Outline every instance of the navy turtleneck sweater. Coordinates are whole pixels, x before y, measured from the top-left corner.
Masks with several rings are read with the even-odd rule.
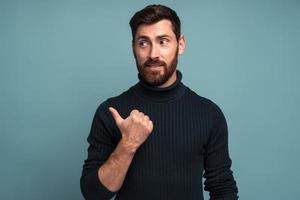
[[[115,200],[203,200],[202,176],[205,178],[204,189],[208,191],[212,200],[237,200],[237,187],[231,171],[231,161],[228,150],[228,136],[226,120],[220,108],[210,100],[198,95],[182,83],[182,73],[177,69],[177,80],[167,88],[159,88],[150,86],[139,77],[139,82],[118,96],[109,98],[100,105],[95,113],[90,133],[88,137],[88,157],[84,163],[81,180],[81,190],[84,197],[89,200],[108,200],[116,194]],[[137,109],[149,116],[153,123],[153,131],[144,143],[140,146],[133,159],[121,188],[117,193],[111,192],[101,184],[98,178],[98,169],[107,159],[113,151],[121,138],[121,134],[113,118],[108,109],[109,106],[115,107],[123,118],[128,117],[133,109]]]

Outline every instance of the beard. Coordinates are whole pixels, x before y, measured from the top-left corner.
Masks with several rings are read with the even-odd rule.
[[[159,86],[163,84],[169,80],[172,75],[176,70],[177,65],[178,61],[178,47],[172,60],[171,61],[170,65],[166,65],[168,64],[163,61],[158,60],[160,59],[152,59],[150,58],[142,64],[137,63],[136,55],[134,54],[136,62],[136,65],[141,79],[149,85],[152,86]],[[146,68],[150,66],[162,66],[162,69],[158,70],[150,70]]]

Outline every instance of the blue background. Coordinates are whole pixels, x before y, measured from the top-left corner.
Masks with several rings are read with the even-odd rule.
[[[1,0],[0,5],[0,136],[0,199],[11,200],[15,199],[42,200],[65,199],[82,200],[79,183],[83,161],[86,157],[87,139],[94,113],[98,105],[107,98],[119,94],[137,82],[137,72],[131,48],[131,35],[128,23],[134,12],[155,1],[83,1],[40,1],[36,0],[18,1]],[[180,58],[178,67],[183,73],[183,82],[200,95],[210,98],[221,107],[227,119],[229,130],[230,153],[233,163],[234,174],[238,184],[241,200],[264,199],[276,200],[289,199],[299,199],[300,167],[299,155],[300,130],[299,126],[300,76],[300,1],[287,0],[221,1],[158,1],[176,10],[182,21],[182,31],[187,40],[186,52]]]

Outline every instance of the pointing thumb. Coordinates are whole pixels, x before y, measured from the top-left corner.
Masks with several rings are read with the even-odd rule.
[[[119,126],[124,119],[121,117],[117,110],[112,107],[109,107],[109,109],[117,125]]]

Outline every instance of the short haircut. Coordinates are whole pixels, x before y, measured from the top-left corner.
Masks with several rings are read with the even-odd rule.
[[[132,41],[134,44],[134,40],[136,32],[139,26],[143,24],[151,25],[161,20],[166,19],[171,21],[172,25],[173,32],[175,33],[177,41],[178,40],[179,40],[181,33],[181,24],[180,20],[175,11],[168,7],[163,5],[149,5],[134,14],[129,23],[131,28],[132,34]]]

